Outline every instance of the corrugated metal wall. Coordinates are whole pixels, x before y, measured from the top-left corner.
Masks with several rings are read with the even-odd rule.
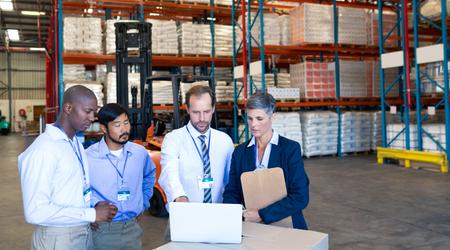
[[[21,99],[45,99],[45,53],[11,53],[11,64],[12,72],[11,70],[12,90],[12,99],[16,100]],[[6,67],[7,67],[6,53],[2,52],[0,55],[0,79],[3,83],[8,84]],[[8,94],[6,93],[0,95],[0,99],[8,99]],[[4,91],[6,86],[0,85],[0,94]]]

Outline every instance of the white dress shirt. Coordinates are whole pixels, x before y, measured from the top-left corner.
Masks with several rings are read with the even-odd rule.
[[[189,122],[186,126],[172,131],[165,136],[162,146],[161,153],[161,163],[162,171],[158,181],[164,190],[169,202],[181,196],[187,196],[190,202],[203,202],[204,194],[204,190],[199,188],[198,182],[198,178],[203,176],[203,162],[199,154],[201,154],[201,140],[198,138],[201,134]],[[221,203],[223,191],[225,186],[228,182],[228,177],[231,161],[232,154],[234,150],[234,146],[230,137],[226,134],[220,131],[211,128],[204,134],[206,137],[205,141],[209,147],[209,152],[211,171],[211,176],[214,180],[211,192],[213,203]],[[197,150],[194,141],[197,145],[199,152]]]
[[[96,212],[94,208],[90,208],[90,202],[85,200],[83,195],[84,183],[82,165],[76,155],[74,150],[79,144],[87,185],[89,185],[89,173],[87,157],[81,143],[74,137],[73,141],[60,129],[52,125],[47,125],[45,133],[41,134],[23,153],[19,155],[19,173],[21,180],[25,218],[28,223],[43,226],[62,227],[66,227],[86,225],[90,222],[94,222],[96,218]]]
[[[268,168],[268,166],[271,150],[272,144],[277,145],[278,145],[279,135],[277,132],[273,131],[272,137],[270,141],[267,145],[263,154],[262,161],[258,163],[259,155],[256,145],[255,137],[252,137],[250,142],[247,147],[251,147],[251,146],[255,145],[255,165],[256,169],[264,169]]]

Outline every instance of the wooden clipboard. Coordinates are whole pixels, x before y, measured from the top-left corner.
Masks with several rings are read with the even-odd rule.
[[[266,169],[258,170],[251,172],[246,172],[241,175],[241,181],[244,199],[246,207],[260,209],[265,207],[287,196],[287,191],[285,183],[284,176],[282,169],[278,167]],[[291,215],[277,222],[272,223],[271,225],[292,228],[293,226]]]

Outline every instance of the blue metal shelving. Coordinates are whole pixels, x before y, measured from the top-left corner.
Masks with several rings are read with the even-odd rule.
[[[251,6],[251,1],[239,0],[232,2],[232,19],[233,41],[233,73],[234,95],[234,100],[233,113],[234,123],[233,142],[238,143],[240,138],[245,135],[245,140],[249,139],[248,123],[247,125],[245,110],[240,115],[240,112],[238,104],[239,96],[243,95],[244,99],[244,108],[246,103],[247,94],[251,94],[258,89],[254,86],[250,71],[250,64],[254,59],[252,53],[252,41],[256,43],[259,50],[259,59],[261,62],[261,91],[266,92],[265,77],[264,32],[264,4],[263,0],[259,0],[257,9],[253,18],[252,13],[255,8]],[[237,84],[238,79],[236,78],[234,68],[241,65],[243,66],[243,87],[239,88]],[[253,37],[251,31],[259,17],[259,29],[260,33],[259,42],[257,38]],[[242,134],[238,133],[239,121],[241,116],[243,117],[245,128]],[[240,5],[242,25],[236,22],[237,10]],[[242,41],[237,45],[236,35],[240,33],[242,34]],[[242,53],[242,62],[238,62],[238,55]],[[250,90],[246,90],[248,86]]]
[[[448,100],[449,96],[448,94],[449,90],[448,67],[448,44],[447,25],[446,21],[441,20],[447,20],[447,1],[441,1],[441,10],[440,23],[432,20],[422,15],[419,10],[419,5],[424,1],[417,0],[413,0],[413,10],[414,20],[413,24],[414,30],[414,55],[415,67],[416,89],[415,96],[416,94],[416,113],[418,137],[417,139],[418,143],[418,150],[423,151],[423,138],[427,137],[437,145],[441,150],[446,152],[447,160],[450,155],[450,104]],[[422,124],[428,117],[428,115],[421,116],[422,105],[421,100],[421,78],[427,78],[433,84],[444,92],[444,98],[433,107],[437,108],[444,104],[445,120],[445,139],[446,137],[445,147],[438,142],[430,133],[423,128]],[[440,38],[436,41],[436,44],[442,43],[443,54],[442,67],[444,77],[443,83],[439,83],[432,79],[426,72],[422,71],[420,67],[422,65],[418,61],[418,50],[422,48],[419,39],[419,25],[421,22],[425,23],[441,32]]]

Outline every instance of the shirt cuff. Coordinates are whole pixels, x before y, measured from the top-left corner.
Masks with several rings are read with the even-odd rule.
[[[95,222],[96,218],[96,212],[95,208],[87,208],[85,211],[85,217],[86,221],[91,222]]]

